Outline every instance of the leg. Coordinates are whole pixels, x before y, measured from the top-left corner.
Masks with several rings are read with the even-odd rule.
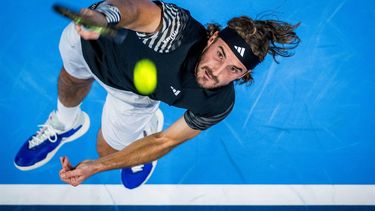
[[[51,112],[47,120],[38,131],[27,139],[18,152],[14,162],[17,168],[21,170],[29,170],[37,168],[43,165],[49,161],[63,144],[76,140],[87,132],[90,122],[88,115],[80,110],[79,106],[81,102],[90,90],[93,81],[91,73],[88,66],[83,57],[81,48],[80,37],[74,29],[74,24],[70,23],[64,30],[62,34],[59,47],[64,67],[60,73],[58,81],[58,92],[59,98],[56,112]]]
[[[74,24],[71,23],[65,28],[63,33],[62,33],[59,45],[60,54],[63,62],[63,67],[61,70],[58,81],[58,93],[59,99],[62,104],[67,107],[74,107],[79,105],[88,93],[94,80],[91,72],[83,56],[81,46],[81,42],[79,34],[75,31]]]
[[[108,145],[103,136],[101,128],[100,128],[97,135],[97,147],[96,145],[97,152],[100,157],[103,157],[109,154],[111,154],[115,152],[117,152],[118,151],[112,148],[112,147]]]
[[[141,96],[128,92],[120,92],[112,93],[111,89],[107,89],[109,92],[107,96],[102,115],[102,128],[99,130],[97,142],[97,149],[98,153],[101,157],[123,149],[133,142],[141,138],[146,134],[150,135],[151,133],[158,132],[157,129],[161,130],[163,120],[157,117],[159,102],[150,100],[149,98]],[[123,184],[126,188],[131,189],[138,187],[147,181],[155,168],[157,161],[152,162],[121,169],[121,179]],[[153,122],[156,124],[149,124]]]
[[[64,106],[69,107],[74,107],[80,104],[84,98],[88,93],[90,90],[92,83],[94,80],[93,78],[85,79],[79,79],[74,77],[67,73],[63,66],[61,70],[58,80],[58,95],[59,99]]]
[[[68,128],[72,125],[77,116],[81,112],[80,108],[80,104],[88,93],[94,80],[91,72],[82,54],[81,43],[79,34],[74,30],[74,24],[69,24],[64,30],[61,36],[59,48],[61,57],[63,62],[63,67],[61,70],[58,80],[58,101],[56,114],[60,122]]]
[[[123,92],[125,93],[120,93],[116,96],[110,93],[107,94],[106,100],[103,109],[101,124],[101,134],[104,138],[103,140],[112,148],[116,150],[121,150],[133,142],[143,137],[144,135],[144,130],[148,122],[152,119],[153,115],[158,108],[159,102],[150,101],[147,97],[139,96],[129,92]],[[121,96],[125,97],[120,99]],[[121,100],[123,99],[128,101]]]
[[[86,113],[79,110],[79,104],[87,94],[89,92],[93,79],[77,79],[69,75],[63,67],[58,78],[58,88],[59,98],[62,104],[67,107],[78,107],[73,109],[80,112],[72,112],[76,114],[72,121],[67,121],[72,124],[69,127],[61,121],[61,119],[57,117],[58,113],[52,112],[49,117],[43,128],[29,138],[16,155],[14,163],[17,168],[21,170],[31,170],[39,167],[47,163],[55,154],[61,145],[77,139],[87,132],[90,122]],[[64,110],[71,110],[71,108],[67,108]],[[60,144],[53,144],[56,142]]]

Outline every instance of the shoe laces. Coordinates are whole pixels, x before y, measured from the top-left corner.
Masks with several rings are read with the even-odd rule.
[[[29,142],[29,147],[30,149],[41,144],[42,143],[46,140],[48,140],[52,143],[56,142],[57,140],[57,130],[52,126],[48,124],[42,124],[43,125],[38,125],[40,128],[36,135],[32,137],[32,138]]]

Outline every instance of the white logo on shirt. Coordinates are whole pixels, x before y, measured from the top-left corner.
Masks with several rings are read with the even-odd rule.
[[[179,95],[181,91],[180,90],[176,90],[173,86],[170,86],[170,87],[172,90],[175,96],[178,96]]]
[[[234,46],[235,48],[242,57],[243,57],[245,52],[245,48],[236,46]]]
[[[166,38],[163,42],[164,43],[170,42],[171,40],[171,42],[176,38],[177,32],[178,31],[173,31],[170,36]]]

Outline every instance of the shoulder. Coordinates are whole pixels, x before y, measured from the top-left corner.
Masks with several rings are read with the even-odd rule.
[[[233,106],[235,99],[235,94],[234,85],[235,84],[231,83],[226,86],[222,87],[218,90],[206,90],[206,93],[208,97],[208,99],[206,103],[207,108],[205,113],[202,113],[202,115],[207,116],[211,116],[224,113],[231,107]]]
[[[167,3],[160,1],[156,1],[154,2],[162,7],[162,25],[159,31],[151,34],[141,33],[137,32],[137,36],[141,39],[144,44],[155,51],[161,53],[167,53],[174,50],[180,46],[183,40],[187,37],[193,37],[194,35],[188,33],[194,28],[204,32],[204,27],[198,22],[192,18],[189,11],[171,3]]]
[[[189,126],[193,129],[200,130],[205,130],[214,125],[218,123],[227,117],[231,112],[234,106],[235,100],[235,94],[233,84],[224,87],[219,90],[207,91],[208,98],[200,107],[199,109],[193,110],[187,110],[184,115],[185,120]]]

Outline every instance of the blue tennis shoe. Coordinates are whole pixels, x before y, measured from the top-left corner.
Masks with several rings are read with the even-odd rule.
[[[155,167],[157,163],[157,161],[153,161],[153,162],[140,165],[129,168],[123,168],[121,172],[121,179],[124,186],[128,189],[133,189],[138,187],[145,183],[151,176]]]
[[[75,140],[85,134],[89,128],[90,124],[90,121],[88,116],[85,112],[81,112],[77,117],[72,127],[67,129],[64,126],[57,118],[55,112],[52,112],[49,117],[45,124],[39,125],[40,129],[37,133],[31,136],[22,146],[18,152],[15,158],[14,163],[17,168],[25,171],[34,169],[40,167],[48,162],[56,153],[61,146],[66,143]]]
[[[154,161],[152,162],[127,168],[123,168],[121,171],[121,180],[123,185],[128,189],[133,189],[138,187],[147,182],[147,181],[151,176],[156,166],[157,162],[158,161]],[[155,113],[151,120],[146,126],[144,132],[144,136],[150,135],[154,133],[162,131],[164,120],[163,114],[159,108]]]

